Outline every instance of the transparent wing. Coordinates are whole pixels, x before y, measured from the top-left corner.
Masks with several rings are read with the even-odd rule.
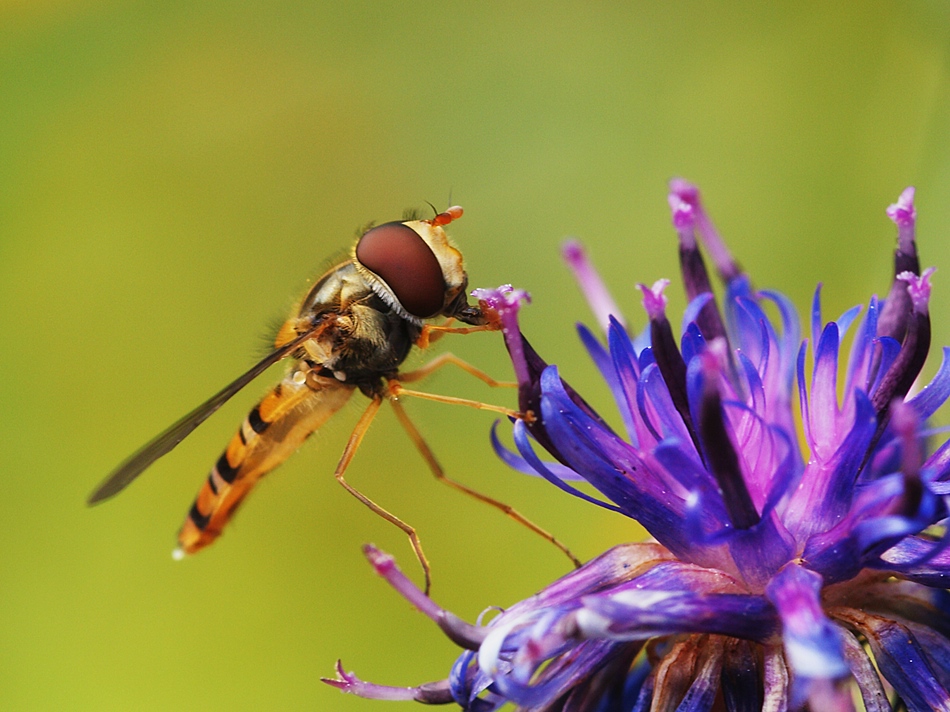
[[[87,504],[92,505],[112,497],[121,491],[158,459],[169,452],[227,401],[268,368],[295,350],[305,341],[327,326],[325,320],[269,354],[245,373],[200,405],[185,415],[138,450],[113,470],[89,496]]]

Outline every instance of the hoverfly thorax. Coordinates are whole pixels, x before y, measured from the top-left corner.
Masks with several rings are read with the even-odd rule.
[[[429,220],[416,220],[387,223],[370,228],[359,238],[352,252],[353,263],[372,290],[400,316],[409,321],[420,325],[423,320],[443,315],[456,318],[467,323],[479,324],[485,321],[479,310],[468,305],[466,297],[467,278],[461,253],[452,244],[442,227],[461,216],[462,208],[453,207]]]

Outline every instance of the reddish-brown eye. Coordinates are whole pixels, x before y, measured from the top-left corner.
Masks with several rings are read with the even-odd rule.
[[[412,229],[402,223],[395,222],[384,224],[371,229],[360,238],[356,248],[356,258],[361,264],[384,280],[407,313],[420,318],[429,318],[439,313],[444,306],[445,286],[441,268],[433,252],[421,237]]]

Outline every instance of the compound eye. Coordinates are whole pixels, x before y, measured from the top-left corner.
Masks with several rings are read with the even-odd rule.
[[[356,248],[356,258],[365,267],[380,277],[389,287],[406,312],[418,318],[428,318],[436,315],[443,309],[445,297],[445,286],[442,271],[438,261],[431,249],[414,230],[402,223],[392,222],[372,228],[361,237]]]

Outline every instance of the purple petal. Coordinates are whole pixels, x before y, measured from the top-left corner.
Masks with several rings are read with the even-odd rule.
[[[585,596],[582,600],[583,606],[576,614],[577,627],[585,637],[605,637],[618,640],[643,640],[651,637],[681,633],[714,633],[756,640],[765,639],[775,631],[775,611],[763,596],[723,592],[740,590],[728,576],[716,570],[670,562],[657,565],[643,575],[600,594]]]
[[[788,564],[769,584],[765,593],[775,606],[782,620],[782,636],[787,659],[796,676],[812,679],[834,679],[848,674],[848,668],[844,660],[842,642],[837,628],[826,616],[822,608],[821,597],[822,579],[820,575],[795,564]]]
[[[839,443],[838,423],[837,380],[839,337],[838,326],[832,322],[826,326],[819,339],[815,354],[815,365],[811,385],[810,431],[812,439],[810,443],[814,454],[821,459],[828,459]]]

